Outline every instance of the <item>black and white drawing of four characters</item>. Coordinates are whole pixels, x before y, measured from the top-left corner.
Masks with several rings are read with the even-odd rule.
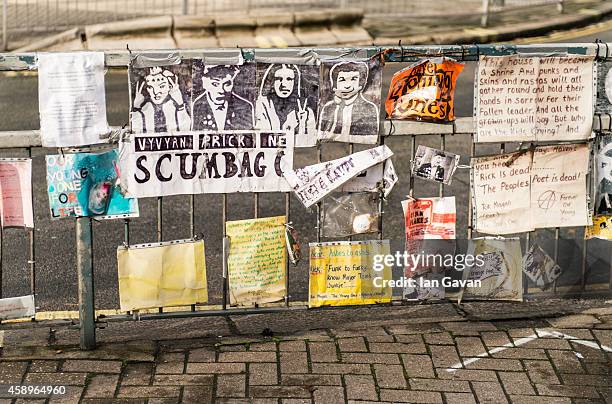
[[[277,64],[205,65],[202,61],[194,60],[177,65],[158,67],[130,68],[130,77],[132,96],[131,124],[134,133],[200,130],[216,131],[247,130],[283,131],[296,134],[296,146],[315,146],[318,131],[332,138],[378,134],[381,77],[379,64],[360,61],[323,63],[322,67],[311,65]]]

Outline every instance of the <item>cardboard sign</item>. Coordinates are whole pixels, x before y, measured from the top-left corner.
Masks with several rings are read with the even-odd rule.
[[[392,288],[385,282],[391,279],[391,267],[386,265],[379,271],[374,270],[373,257],[377,255],[390,253],[389,240],[377,240],[375,241],[350,241],[323,243],[310,243],[309,307],[374,304],[378,303],[391,302]]]
[[[184,132],[157,134],[132,134],[129,142],[122,143],[121,171],[124,175],[123,180],[130,195],[144,197],[207,193],[257,192],[286,192],[290,190],[283,176],[282,167],[293,168],[293,136],[286,133],[278,133],[251,131],[236,131],[234,132]]]
[[[594,58],[589,56],[543,57],[526,57],[518,55],[510,56],[482,56],[478,68],[475,92],[476,99],[475,106],[476,142],[546,141],[583,140],[592,137],[594,87]]]
[[[127,311],[150,308],[187,305],[199,303],[206,303],[208,299],[204,241],[182,240],[163,243],[133,245],[128,248],[121,246],[117,249],[119,290],[121,310]]]
[[[27,296],[4,298],[0,299],[0,320],[6,320],[33,317],[35,314],[35,302],[34,295],[27,295]]]
[[[455,120],[454,109],[454,93],[458,76],[465,66],[450,59],[443,58],[439,61],[435,60],[425,60],[412,65],[394,74],[392,80],[388,96],[385,104],[387,116],[394,119],[410,119],[433,122],[449,122]]]
[[[120,185],[117,161],[118,157],[116,149],[101,153],[82,153],[46,156],[48,194],[51,216],[52,220],[66,217],[97,216],[104,218],[129,217],[137,217],[139,213],[137,200],[123,195]]]
[[[226,232],[229,242],[228,268],[230,300],[230,305],[249,305],[273,302],[282,300],[286,294],[285,277],[287,254],[285,243],[286,216],[277,216],[267,218],[240,220],[226,222]]]
[[[32,183],[32,159],[0,159],[0,201],[1,223],[2,227],[24,227],[33,228]]]

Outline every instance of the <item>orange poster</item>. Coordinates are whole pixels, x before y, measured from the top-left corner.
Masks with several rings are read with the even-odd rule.
[[[436,60],[426,60],[412,65],[394,74],[385,104],[387,117],[397,119],[409,119],[433,122],[449,122],[455,120],[454,109],[454,92],[457,78],[463,69],[465,65],[446,58]]]

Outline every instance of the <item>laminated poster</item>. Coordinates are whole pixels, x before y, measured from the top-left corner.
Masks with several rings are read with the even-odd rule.
[[[32,193],[31,179],[32,175],[32,160],[28,159],[14,158],[16,159],[7,158],[5,159],[0,159],[0,194],[2,227],[24,227],[33,228],[33,216]]]
[[[34,295],[27,295],[25,296],[5,298],[0,299],[0,320],[6,320],[23,318],[35,316],[35,302]]]

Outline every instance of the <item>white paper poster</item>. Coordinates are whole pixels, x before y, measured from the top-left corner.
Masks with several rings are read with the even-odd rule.
[[[31,180],[32,172],[32,160],[28,158],[17,158],[15,159],[0,159],[0,207],[2,223],[2,227],[26,227],[33,228],[33,217],[32,194]]]
[[[541,57],[525,57],[518,55],[510,56],[482,56],[478,68],[475,92],[476,96],[475,110],[476,132],[476,142],[544,141],[582,140],[592,138],[592,126],[594,91],[593,85],[594,75],[594,58],[589,56]]]
[[[295,170],[286,170],[284,175],[287,181],[298,198],[306,207],[310,207],[332,191],[338,188],[363,171],[391,157],[394,153],[386,146],[385,145],[352,154],[338,159],[315,165],[314,169],[310,166]]]
[[[291,190],[283,178],[282,167],[292,168],[293,164],[293,136],[282,133],[250,131],[222,132],[185,132],[150,134],[133,134],[129,141],[122,144],[120,154],[122,182],[131,196],[138,197],[147,197],[186,194],[248,192],[287,192]]]
[[[104,80],[104,52],[76,52],[72,53],[38,53],[39,94],[39,106],[42,147],[66,147],[88,145],[102,143],[101,135],[108,133],[110,129],[107,122]]]
[[[26,295],[26,296],[6,298],[0,299],[0,320],[5,320],[29,317],[35,316],[35,306],[34,295]]]

